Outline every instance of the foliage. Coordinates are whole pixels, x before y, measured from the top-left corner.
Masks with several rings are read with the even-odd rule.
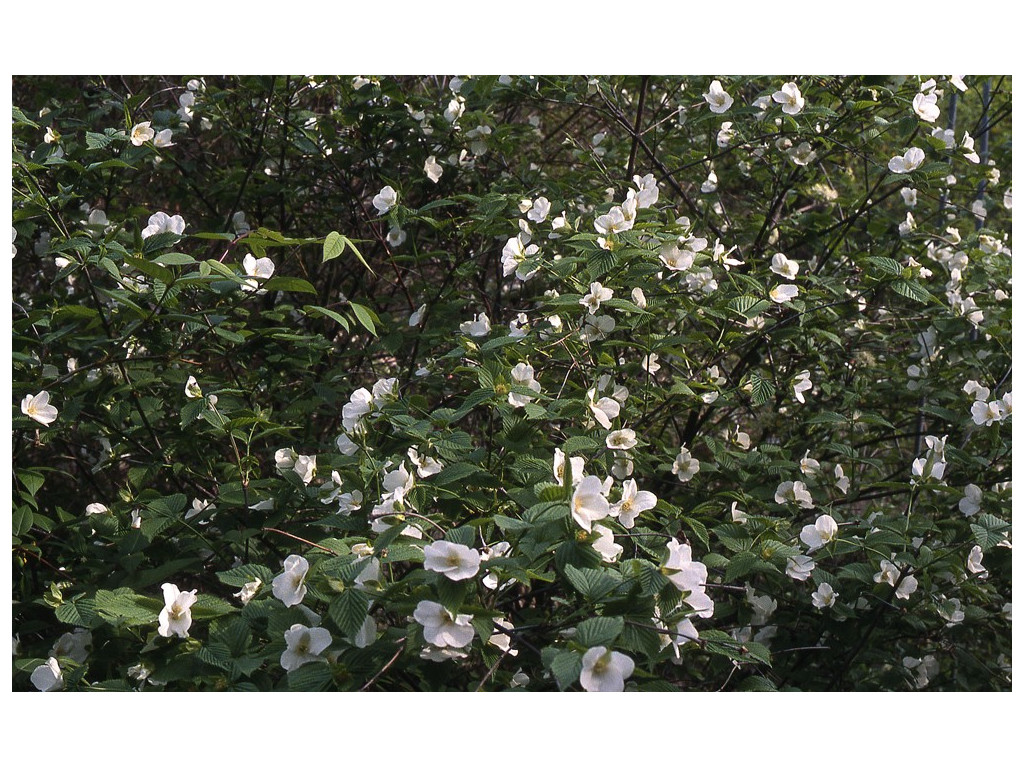
[[[29,690],[55,679],[46,659],[57,658],[65,690],[551,690],[629,687],[641,690],[998,690],[1009,689],[1011,332],[1010,288],[1011,80],[968,77],[964,92],[950,78],[868,77],[729,77],[691,77],[14,78],[14,247],[14,687]]]

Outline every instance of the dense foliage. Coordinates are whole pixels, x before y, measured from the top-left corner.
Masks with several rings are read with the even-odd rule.
[[[17,689],[164,690],[1001,690],[1010,688],[1011,80],[999,77],[279,77],[15,78],[13,120],[14,684]]]

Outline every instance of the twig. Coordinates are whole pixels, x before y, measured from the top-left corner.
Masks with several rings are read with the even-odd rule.
[[[358,690],[361,692],[368,690],[397,660],[404,649],[404,645],[406,638],[402,638],[396,643],[399,647],[395,653],[381,669],[362,687]]]
[[[265,527],[261,530],[277,533],[293,539],[312,547],[320,549],[335,555],[340,555],[340,553],[329,548],[292,534],[273,527]]]

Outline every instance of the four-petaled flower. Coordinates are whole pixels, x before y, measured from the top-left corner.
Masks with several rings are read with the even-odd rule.
[[[308,663],[324,660],[321,655],[331,644],[332,638],[328,630],[321,627],[309,627],[296,623],[283,633],[287,648],[280,657],[280,663],[283,669],[290,672]]]
[[[589,314],[593,315],[597,312],[603,301],[607,301],[613,297],[613,291],[605,287],[599,282],[594,282],[590,284],[590,291],[578,302],[587,309]]]
[[[379,193],[373,198],[372,203],[380,215],[384,215],[394,207],[397,203],[398,196],[396,191],[389,184],[381,189]]]
[[[287,557],[283,563],[284,571],[273,579],[272,586],[272,594],[288,607],[300,604],[306,595],[307,589],[304,582],[309,569],[309,562],[300,555],[292,554]]]
[[[772,94],[772,100],[782,105],[782,111],[787,114],[794,115],[798,114],[803,108],[805,104],[804,98],[795,82],[787,82],[782,86],[780,90]]]
[[[789,302],[797,297],[799,290],[797,286],[789,284],[781,284],[769,290],[769,296],[772,301],[779,304]]]
[[[713,80],[710,85],[709,90],[703,96],[705,100],[709,105],[709,108],[712,113],[719,114],[726,112],[732,105],[734,100],[723,88],[719,80]]]
[[[137,124],[132,128],[130,136],[131,143],[135,146],[141,146],[155,137],[156,133],[151,127],[151,122],[148,121]]]
[[[539,382],[535,380],[533,367],[528,364],[520,362],[511,370],[511,376],[513,384],[520,387],[524,387],[534,392],[541,392],[541,386]],[[510,391],[508,394],[508,400],[509,404],[517,408],[524,407],[533,400],[533,396]]]
[[[164,582],[162,589],[165,602],[165,606],[161,611],[158,618],[159,623],[158,632],[161,636],[169,637],[173,634],[181,638],[189,638],[188,631],[192,623],[191,606],[197,601],[196,590],[182,593],[176,585]]]
[[[591,692],[620,692],[624,690],[625,680],[632,675],[635,667],[633,660],[625,654],[610,650],[603,646],[596,646],[588,650],[583,657],[579,681],[584,690]]]
[[[452,581],[460,581],[472,578],[480,571],[481,554],[476,550],[464,545],[442,540],[427,545],[424,549],[424,569],[442,574]]]
[[[171,232],[180,236],[183,232],[186,224],[180,215],[169,216],[163,212],[158,212],[150,216],[147,227],[142,230],[141,236],[144,240],[154,235]]]
[[[611,506],[606,496],[611,485],[607,487],[598,476],[590,475],[583,478],[575,488],[571,501],[571,513],[574,520],[586,531],[591,532],[593,522],[608,517],[611,513]]]
[[[63,688],[64,682],[62,672],[59,666],[57,659],[51,656],[45,663],[36,667],[31,674],[30,680],[37,690],[43,692],[47,692],[59,690]]]
[[[693,458],[689,450],[685,447],[681,447],[679,453],[675,459],[673,465],[673,471],[677,476],[681,482],[688,482],[700,469],[700,465],[698,460]]]
[[[800,539],[808,548],[808,553],[814,552],[835,539],[838,534],[838,526],[835,520],[829,515],[825,514],[818,517],[813,525],[808,525],[803,527],[800,534]]]
[[[468,614],[454,615],[441,604],[427,600],[420,600],[412,616],[423,628],[424,640],[438,648],[462,648],[469,644],[475,635],[475,630],[471,623],[473,616]]]
[[[810,508],[814,507],[812,498],[804,483],[800,481],[785,481],[778,486],[775,496],[775,501],[780,504],[791,503],[799,504],[803,508]]]
[[[812,603],[815,608],[821,609],[833,606],[837,598],[837,594],[833,589],[829,583],[823,581],[812,595]]]
[[[436,160],[436,156],[432,155],[427,158],[424,164],[424,171],[429,179],[436,184],[439,180],[443,173],[443,168]],[[375,196],[374,201],[374,205],[377,206],[377,199]]]
[[[50,395],[45,389],[39,393],[34,395],[30,394],[26,395],[22,401],[21,406],[22,413],[41,424],[48,426],[58,418],[58,411],[56,407],[50,404]]]
[[[916,147],[912,147],[905,152],[903,156],[895,156],[890,159],[888,163],[888,167],[891,172],[897,174],[903,174],[912,172],[922,165],[926,156],[922,149]]]
[[[805,399],[803,393],[812,389],[813,385],[810,378],[810,374],[809,370],[805,370],[796,375],[793,384],[794,396],[799,403],[804,403]]]
[[[243,268],[247,277],[241,286],[242,290],[247,292],[260,291],[260,283],[254,278],[268,279],[272,276],[275,270],[275,264],[270,258],[264,257],[257,259],[250,253],[243,258]]]
[[[635,479],[629,478],[623,482],[622,494],[620,500],[611,508],[611,513],[617,515],[620,523],[625,528],[629,529],[633,527],[637,516],[641,513],[654,508],[657,503],[656,495],[648,491],[639,491]]]

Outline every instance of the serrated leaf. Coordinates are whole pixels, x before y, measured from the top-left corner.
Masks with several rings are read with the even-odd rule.
[[[625,625],[624,619],[620,616],[611,617],[599,616],[587,619],[577,625],[574,640],[587,647],[602,646],[610,646],[621,634]]]
[[[328,615],[340,630],[350,639],[358,634],[368,614],[370,602],[366,593],[359,589],[353,588],[348,588],[332,600],[328,609]]]
[[[563,690],[578,682],[582,666],[582,657],[577,652],[569,650],[558,650],[551,656],[548,666],[555,679],[559,689]]]
[[[244,564],[242,565],[216,574],[221,583],[233,587],[240,588],[249,583],[259,580],[265,586],[270,585],[274,577],[273,572],[265,566],[257,564]]]
[[[564,569],[565,576],[573,587],[588,600],[598,601],[612,592],[623,582],[620,575],[613,571],[589,568],[578,568],[568,563]]]

